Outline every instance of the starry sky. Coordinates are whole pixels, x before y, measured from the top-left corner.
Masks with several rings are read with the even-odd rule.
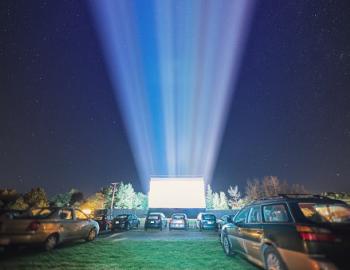
[[[108,74],[92,17],[86,1],[5,1],[0,1],[0,187],[11,187],[23,192],[34,186],[43,186],[49,194],[67,191],[74,187],[88,194],[113,181],[132,182],[137,190],[142,190],[122,119]],[[247,179],[260,178],[266,175],[275,175],[292,183],[303,183],[310,191],[350,191],[350,15],[350,3],[346,1],[304,1],[259,1],[256,7],[239,74],[235,93],[233,97],[212,183],[213,190],[226,189],[228,185],[238,184],[243,190]]]

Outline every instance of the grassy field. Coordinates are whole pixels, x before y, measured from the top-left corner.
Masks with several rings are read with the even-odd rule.
[[[91,243],[80,242],[64,245],[51,252],[45,252],[29,250],[22,250],[19,255],[14,256],[5,256],[1,253],[0,269],[92,269],[96,270],[101,269],[168,269],[223,269],[254,270],[258,269],[239,257],[229,258],[225,256],[220,245],[217,240],[194,240],[172,241],[115,241],[100,239]]]

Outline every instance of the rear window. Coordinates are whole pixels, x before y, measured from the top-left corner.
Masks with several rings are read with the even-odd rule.
[[[146,218],[150,220],[155,220],[159,219],[159,216],[157,215],[151,215]]]
[[[216,219],[215,215],[211,215],[205,214],[204,216],[203,214],[203,219],[206,220],[215,220]]]
[[[172,219],[185,219],[185,216],[183,215],[172,215]]]
[[[345,205],[337,204],[327,204],[305,203],[298,203],[299,207],[304,216],[308,219],[314,222],[321,223],[350,223],[350,210],[349,206]]]
[[[41,208],[37,209],[33,209],[29,211],[29,215],[36,218],[46,218],[52,215],[54,211],[53,209],[45,208]]]

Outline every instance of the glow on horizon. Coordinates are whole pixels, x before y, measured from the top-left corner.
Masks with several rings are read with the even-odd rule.
[[[202,0],[185,1],[157,0],[150,1],[112,0],[90,0],[90,7],[95,19],[111,81],[115,90],[140,178],[146,186],[151,175],[200,175],[210,182],[215,165],[235,84],[239,69],[254,4],[254,0],[237,0],[233,1],[223,0],[208,1]]]

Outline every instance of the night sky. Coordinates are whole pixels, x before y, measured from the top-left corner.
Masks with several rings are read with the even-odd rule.
[[[66,191],[74,187],[88,194],[113,181],[132,182],[139,191],[141,186],[113,89],[109,79],[95,27],[86,2],[82,1],[0,1],[0,188],[11,187],[23,192],[34,186],[42,186],[51,194]],[[304,1],[260,1],[256,8],[237,83],[212,184],[214,190],[225,189],[230,185],[238,184],[242,190],[247,179],[260,178],[266,175],[275,175],[292,183],[303,183],[310,191],[350,191],[350,1]]]

